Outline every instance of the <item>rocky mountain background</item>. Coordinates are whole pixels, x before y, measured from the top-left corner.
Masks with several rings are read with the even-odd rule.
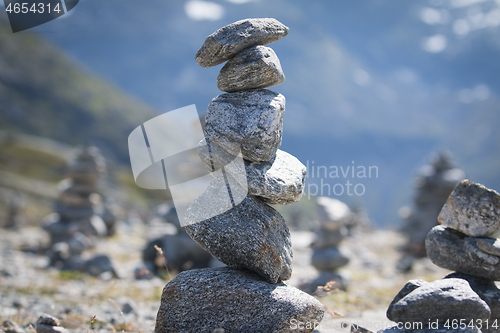
[[[397,225],[400,221],[396,211],[411,199],[413,177],[418,167],[425,164],[433,151],[448,148],[470,178],[491,188],[500,188],[500,177],[497,171],[500,163],[498,95],[500,90],[498,56],[500,49],[500,4],[496,1],[469,0],[393,2],[384,0],[339,2],[267,1],[149,1],[146,6],[130,1],[109,0],[105,1],[85,0],[67,15],[29,31],[11,34],[3,10],[0,57],[0,111],[1,129],[46,137],[74,145],[88,140],[99,146],[120,164],[128,165],[126,139],[131,130],[154,115],[195,103],[201,115],[212,97],[220,93],[213,83],[220,68],[201,70],[194,61],[194,55],[207,34],[228,23],[247,17],[274,17],[290,27],[290,36],[274,45],[287,75],[285,83],[276,89],[287,97],[287,111],[282,149],[292,153],[305,163],[318,166],[378,166],[378,179],[326,179],[332,186],[338,183],[362,183],[367,189],[363,196],[340,196],[341,200],[362,204],[379,226]],[[320,178],[308,178],[309,183],[320,183]]]

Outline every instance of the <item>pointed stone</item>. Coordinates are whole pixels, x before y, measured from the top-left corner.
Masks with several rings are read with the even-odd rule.
[[[186,232],[203,248],[224,264],[234,268],[251,270],[259,274],[271,283],[289,279],[292,271],[292,254],[290,234],[283,218],[278,212],[255,197],[247,196],[241,203],[221,214],[200,222],[194,222],[197,218],[193,211],[203,211],[204,204],[200,201],[196,201],[189,207],[185,217],[186,225]],[[213,197],[207,194],[207,198]],[[207,206],[211,203],[207,202]]]
[[[273,18],[258,18],[254,19],[245,19],[230,24],[219,29],[209,36],[208,36],[203,45],[198,51],[195,58],[200,67],[205,68],[215,66],[228,60],[244,49],[256,45],[266,45],[280,39],[288,34],[289,28]]]
[[[244,159],[253,162],[269,161],[274,157],[281,144],[283,124],[283,117],[285,110],[285,99],[283,95],[264,89],[257,89],[219,95],[210,102],[206,116],[206,134],[209,139],[233,155],[238,155],[240,149]]]

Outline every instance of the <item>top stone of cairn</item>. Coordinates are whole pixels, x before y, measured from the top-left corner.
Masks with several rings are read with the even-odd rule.
[[[439,222],[444,225],[459,231],[469,236],[478,237],[489,237],[495,235],[500,229],[500,194],[493,190],[489,189],[482,185],[468,180],[463,180],[456,186],[443,207],[438,217]]]
[[[215,66],[228,60],[244,49],[256,45],[267,45],[280,39],[288,34],[289,28],[273,18],[259,18],[255,19],[245,19],[230,24],[219,29],[209,36],[208,36],[203,45],[198,51],[195,58],[200,67],[205,68]]]

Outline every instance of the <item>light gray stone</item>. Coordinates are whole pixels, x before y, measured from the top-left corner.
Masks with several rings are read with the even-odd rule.
[[[274,156],[281,144],[283,123],[283,117],[285,110],[285,99],[283,95],[264,89],[257,89],[219,95],[210,102],[206,115],[206,134],[209,139],[233,155],[238,155],[240,148],[244,159],[254,162],[270,161]]]
[[[339,200],[333,198],[325,197],[318,197],[317,199],[316,214],[317,218],[320,223],[321,227],[326,230],[334,231],[344,226],[348,225],[353,217],[351,212],[348,206],[344,203]]]
[[[467,274],[492,280],[500,280],[500,258],[485,252],[478,247],[476,243],[479,238],[474,237],[470,237],[451,228],[440,225],[433,228],[429,233],[426,240],[426,248],[428,256],[433,263],[440,267]],[[496,239],[490,238],[482,238],[482,240],[494,243]]]
[[[483,185],[467,180],[463,180],[454,189],[440,213],[438,219],[440,223],[457,230],[469,236],[482,237],[487,237],[495,235],[500,229],[500,194],[493,190],[487,188]]]
[[[155,332],[159,333],[174,332],[187,332],[212,333],[216,329],[223,329],[227,332],[244,332],[248,333],[277,332],[311,332],[313,329],[303,330],[294,329],[291,325],[293,319],[304,322],[318,323],[322,320],[324,312],[322,305],[316,299],[297,289],[284,283],[272,284],[262,280],[258,275],[248,271],[242,271],[229,268],[208,269],[192,270],[180,273],[176,278],[168,283],[164,288],[157,317]]]
[[[223,213],[209,219],[192,224],[190,220],[195,218],[190,211],[195,211],[199,202],[195,201],[188,209],[186,216],[186,232],[203,248],[209,252],[220,261],[229,266],[240,269],[249,269],[259,274],[272,283],[289,279],[292,271],[292,253],[290,235],[289,231],[282,216],[275,210],[255,197],[247,196],[241,203]]]
[[[444,279],[425,284],[413,290],[396,302],[391,304],[387,312],[387,318],[398,323],[411,323],[422,322],[424,328],[428,323],[438,321],[438,325],[444,325],[447,320],[464,320],[468,323],[471,320],[485,320],[490,318],[491,312],[488,306],[471,288],[468,282],[461,279]]]
[[[263,88],[279,85],[285,81],[285,77],[279,60],[275,53],[271,48],[262,45],[258,45],[242,50],[237,54],[224,65],[219,74],[217,80],[217,85],[220,90],[227,92],[233,92],[250,89]]]
[[[330,247],[332,248],[320,249],[315,249],[312,256],[311,260],[311,264],[317,269],[321,271],[325,271],[334,270],[348,264],[349,258],[336,247]]]
[[[276,156],[267,162],[256,163],[244,160],[244,170],[239,163],[228,164],[237,157],[228,153],[218,145],[212,142],[208,139],[204,139],[198,145],[198,152],[201,159],[206,168],[211,171],[215,169],[220,169],[223,165],[226,172],[231,174],[235,179],[240,179],[245,180],[245,177],[234,177],[238,174],[246,174],[246,179],[248,194],[259,197],[263,201],[269,204],[279,204],[283,205],[292,204],[298,202],[302,196],[306,174],[306,167],[295,157],[283,151],[279,150],[276,152]]]
[[[482,250],[487,253],[500,257],[500,240],[498,239],[493,240],[491,239],[488,240],[484,239],[478,239],[476,242],[477,246]]]
[[[256,18],[254,19],[245,19],[230,24],[219,29],[207,37],[202,47],[197,51],[195,59],[199,65],[204,68],[215,66],[228,60],[244,49],[256,45],[266,45],[280,39],[288,34],[289,28],[273,18]]]

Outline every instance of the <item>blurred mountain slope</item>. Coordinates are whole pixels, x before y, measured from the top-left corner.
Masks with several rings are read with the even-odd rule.
[[[28,33],[13,35],[5,21],[0,19],[0,130],[15,132],[17,131],[50,138],[72,145],[87,143],[95,144],[112,156],[123,162],[128,161],[127,137],[131,130],[143,122],[155,116],[158,112],[138,101],[122,93],[116,88],[84,70],[69,59],[59,50],[36,35]]]

